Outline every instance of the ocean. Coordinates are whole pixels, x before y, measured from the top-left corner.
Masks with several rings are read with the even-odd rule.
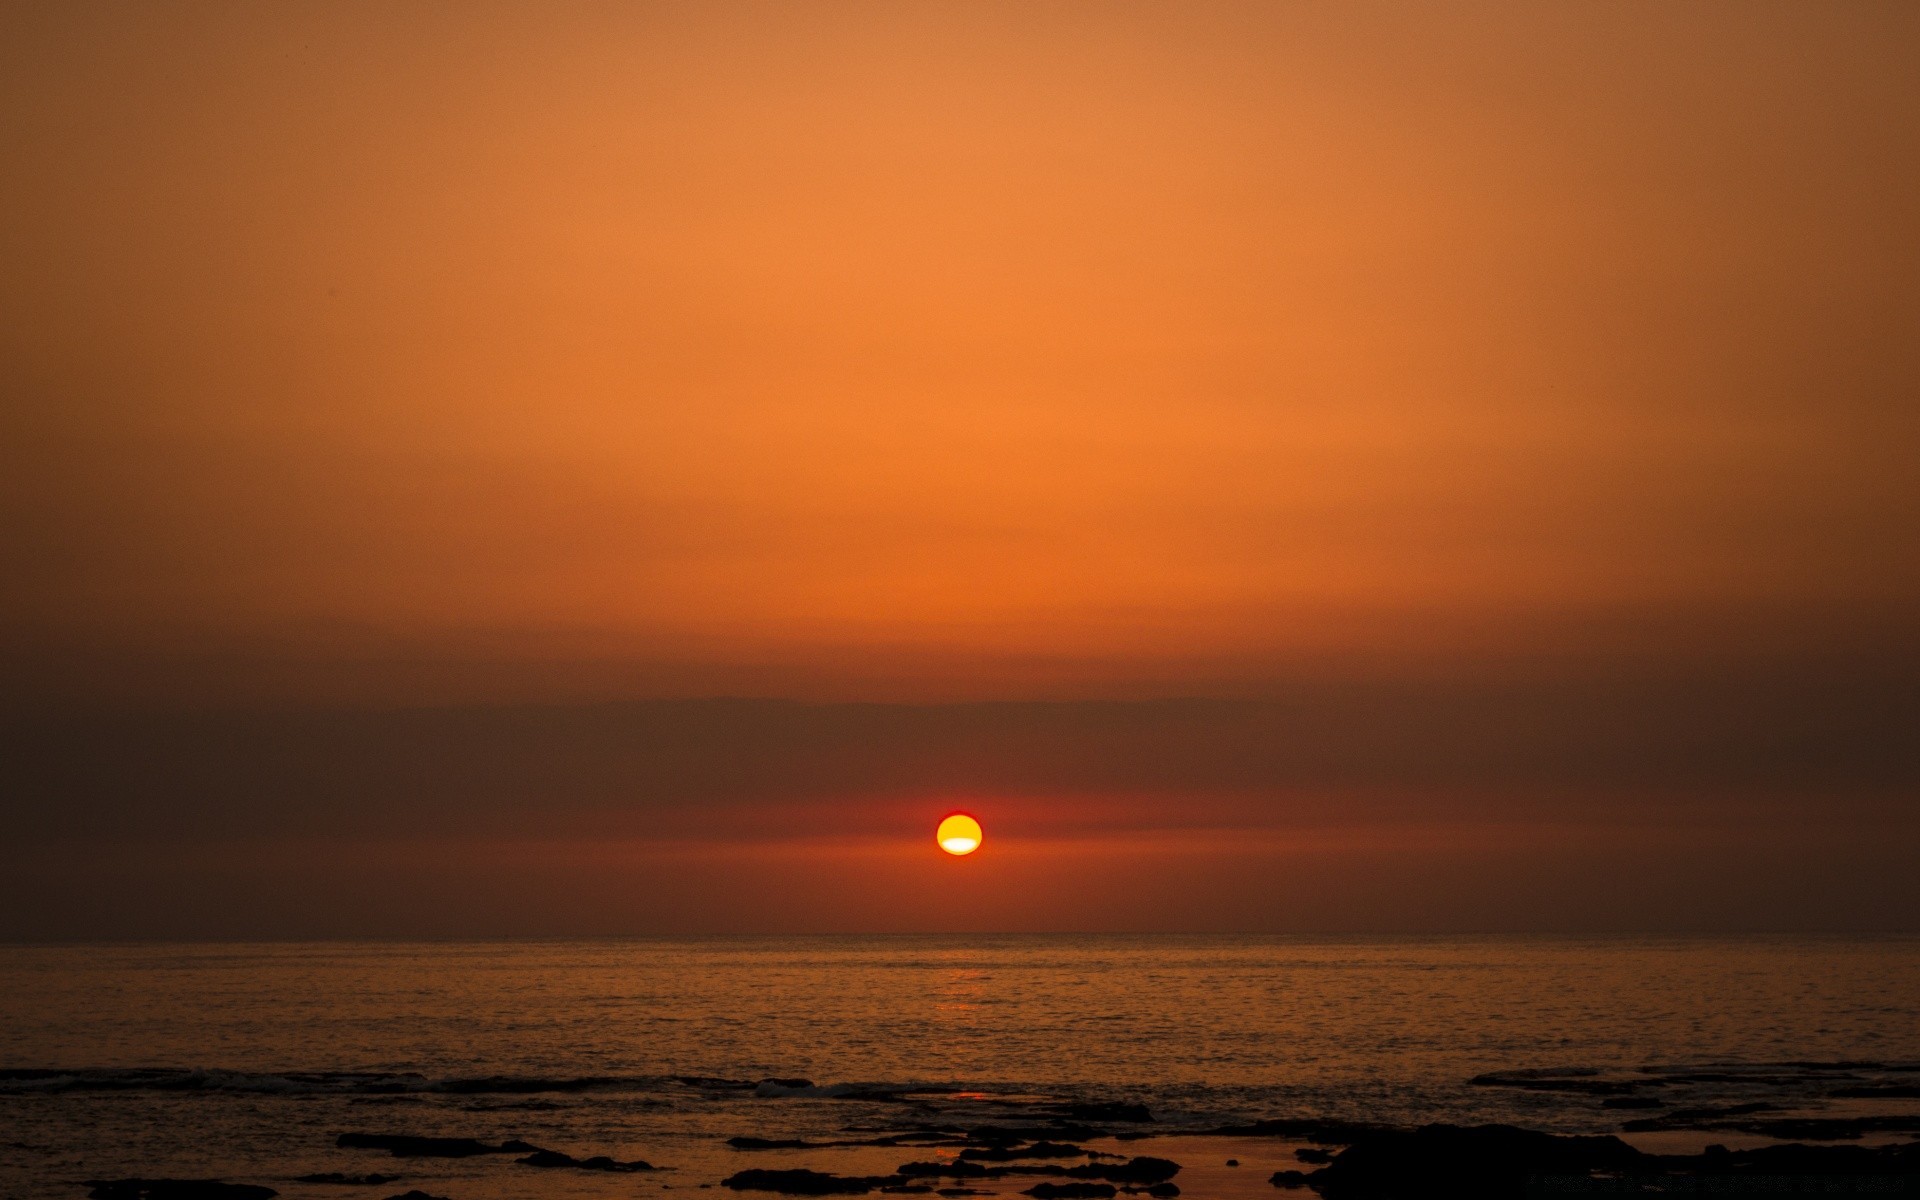
[[[22,945],[0,947],[0,1195],[30,1200],[85,1197],[88,1181],[129,1177],[212,1178],[264,1185],[287,1197],[382,1198],[415,1189],[452,1200],[631,1196],[709,1187],[745,1168],[887,1173],[908,1159],[953,1159],[940,1131],[1048,1119],[1092,1150],[1173,1158],[1185,1196],[1275,1196],[1267,1176],[1297,1163],[1307,1140],[1250,1129],[1258,1120],[1328,1118],[1400,1124],[1499,1122],[1564,1133],[1620,1133],[1640,1147],[1675,1151],[1776,1142],[1789,1119],[1799,1139],[1868,1112],[1879,1122],[1866,1141],[1920,1135],[1920,938],[1346,938],[1223,936],[944,936],[445,943]],[[519,1140],[575,1157],[648,1162],[651,1172],[538,1168],[509,1153],[424,1158],[338,1144],[343,1133]],[[1031,1178],[970,1179],[973,1194],[1017,1194]],[[807,1142],[794,1148],[736,1149],[728,1138]],[[379,1183],[302,1182],[328,1174]]]

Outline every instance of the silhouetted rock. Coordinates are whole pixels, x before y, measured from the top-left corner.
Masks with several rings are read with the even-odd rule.
[[[958,1152],[961,1159],[985,1161],[1008,1161],[1017,1159],[1083,1157],[1091,1156],[1089,1152],[1076,1145],[1042,1140],[1025,1146],[969,1147]]]
[[[295,1182],[352,1186],[376,1186],[398,1181],[402,1178],[396,1175],[384,1175],[376,1173],[361,1175],[350,1175],[338,1172],[328,1172],[298,1176]]]
[[[1314,1147],[1297,1148],[1294,1153],[1295,1158],[1302,1162],[1316,1164],[1325,1164],[1331,1162],[1334,1156],[1332,1151]]]
[[[767,1191],[791,1195],[862,1195],[883,1187],[908,1182],[897,1177],[849,1177],[803,1169],[779,1170],[752,1169],[736,1173],[721,1182],[723,1186],[735,1190]]]
[[[1037,1135],[1034,1129],[995,1125],[982,1125],[961,1128],[956,1131],[967,1142],[979,1145],[994,1146],[1006,1146],[1024,1143]],[[936,1127],[924,1126],[929,1133],[944,1131]]]
[[[1095,1163],[1069,1168],[1064,1174],[1077,1179],[1097,1179],[1119,1184],[1148,1185],[1169,1181],[1182,1169],[1180,1164],[1167,1159],[1148,1156],[1139,1156],[1122,1163]]]
[[[1554,1180],[1552,1191],[1673,1192],[1824,1191],[1834,1177],[1903,1177],[1920,1175],[1920,1142],[1880,1147],[1779,1145],[1733,1152],[1716,1145],[1697,1157],[1645,1155],[1613,1137],[1566,1137],[1502,1126],[1463,1127],[1432,1124],[1418,1129],[1377,1132],[1358,1139],[1317,1172],[1280,1171],[1270,1178],[1275,1187],[1312,1187],[1328,1200],[1508,1200],[1526,1196],[1530,1176]],[[1872,1191],[1900,1192],[1875,1178]],[[1702,1179],[1731,1177],[1725,1185],[1702,1183]]]
[[[1025,1190],[1022,1194],[1034,1197],[1038,1200],[1107,1200],[1117,1195],[1117,1189],[1111,1185],[1099,1183],[1058,1183],[1044,1182]]]
[[[580,1160],[561,1152],[541,1149],[530,1155],[515,1160],[518,1164],[546,1168],[570,1168],[608,1172],[633,1172],[650,1171],[655,1169],[651,1164],[641,1160],[622,1162],[603,1155]]]
[[[431,1137],[427,1136],[350,1133],[343,1133],[336,1138],[336,1146],[342,1148],[385,1150],[397,1157],[427,1157],[460,1158],[489,1154],[538,1152],[540,1148],[518,1140],[511,1140],[499,1145],[493,1145],[469,1138]]]
[[[1179,1186],[1170,1182],[1163,1182],[1151,1186],[1146,1189],[1146,1194],[1156,1200],[1170,1200],[1181,1195],[1181,1190]]]
[[[998,1177],[1006,1174],[1006,1168],[987,1168],[976,1162],[966,1161],[942,1162],[938,1161],[920,1161],[902,1164],[895,1172],[902,1177],[973,1179]]]
[[[385,1200],[447,1200],[447,1198],[433,1195],[417,1189],[413,1189],[405,1193],[385,1198]]]
[[[736,1149],[749,1150],[766,1150],[815,1148],[823,1143],[811,1143],[801,1139],[769,1139],[747,1136],[737,1136],[727,1139],[726,1144]]]
[[[1920,1141],[1875,1147],[1841,1146],[1776,1145],[1729,1152],[1723,1147],[1713,1148],[1720,1152],[1693,1159],[1662,1158],[1662,1165],[1680,1165],[1705,1174],[1771,1177],[1920,1176]],[[1920,1186],[1908,1186],[1908,1194],[1920,1192]]]
[[[992,1125],[970,1126],[955,1130],[967,1143],[986,1146],[1010,1146],[1040,1139],[1072,1142],[1108,1134],[1108,1129],[1067,1120],[1057,1115],[1040,1114],[1036,1123],[1021,1125]]]
[[[1432,1200],[1443,1197],[1470,1197],[1477,1200],[1524,1196],[1528,1176],[1585,1176],[1595,1171],[1629,1171],[1647,1166],[1646,1157],[1615,1137],[1566,1137],[1498,1125],[1470,1127],[1431,1125],[1417,1129],[1375,1133],[1355,1142],[1335,1156],[1330,1164],[1311,1175],[1309,1184],[1330,1200]]]
[[[278,1194],[274,1189],[258,1185],[236,1184],[213,1180],[135,1179],[108,1181],[86,1181],[91,1200],[270,1200]]]

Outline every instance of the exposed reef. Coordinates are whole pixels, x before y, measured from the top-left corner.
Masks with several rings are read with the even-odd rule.
[[[602,1172],[623,1173],[652,1171],[656,1169],[653,1165],[643,1160],[621,1161],[602,1155],[581,1159],[556,1151],[541,1149],[515,1160],[518,1164],[543,1168],[569,1168]]]
[[[898,1177],[844,1176],[804,1169],[773,1170],[763,1169],[750,1169],[735,1173],[722,1181],[722,1186],[735,1190],[767,1191],[787,1195],[863,1195],[903,1181]]]
[[[859,1195],[871,1192],[904,1193],[935,1191],[929,1180],[979,1181],[1020,1176],[1050,1177],[1023,1193],[1041,1198],[1110,1197],[1118,1194],[1117,1184],[1158,1197],[1178,1196],[1178,1189],[1164,1190],[1181,1165],[1165,1159],[1143,1156],[1120,1162],[1092,1162],[1068,1168],[1057,1164],[988,1166],[971,1160],[908,1162],[888,1176],[845,1176],[805,1169],[774,1170],[752,1169],[738,1172],[721,1182],[732,1190],[766,1191],[795,1195]],[[943,1189],[941,1195],[973,1194],[964,1189]]]
[[[1656,1155],[1644,1153],[1611,1136],[1559,1136],[1502,1125],[1476,1126],[1429,1125],[1417,1129],[1374,1132],[1358,1138],[1316,1172],[1278,1171],[1269,1181],[1279,1188],[1310,1188],[1327,1200],[1497,1200],[1544,1194],[1610,1192],[1720,1192],[1871,1191],[1881,1194],[1920,1194],[1920,1143],[1881,1147],[1780,1145],[1739,1152],[1711,1146],[1701,1155]]]
[[[519,1140],[510,1140],[496,1145],[470,1138],[358,1133],[349,1132],[338,1135],[335,1146],[341,1148],[384,1150],[396,1157],[409,1158],[423,1157],[462,1158],[493,1154],[530,1154],[539,1152],[541,1148]]]

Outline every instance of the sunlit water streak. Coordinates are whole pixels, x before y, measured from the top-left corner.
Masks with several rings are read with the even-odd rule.
[[[131,1175],[214,1176],[269,1184],[288,1196],[380,1197],[415,1186],[458,1200],[511,1196],[613,1196],[708,1184],[746,1165],[885,1171],[904,1157],[898,1150],[747,1155],[721,1145],[728,1135],[829,1137],[845,1129],[997,1109],[993,1097],[1138,1100],[1153,1108],[1157,1129],[1195,1129],[1266,1116],[1346,1116],[1388,1121],[1496,1120],[1570,1131],[1617,1131],[1624,1116],[1593,1097],[1470,1085],[1482,1072],[1572,1066],[1633,1070],[1664,1064],[1920,1060],[1920,942],[1913,939],[1301,939],[1246,937],[868,937],[464,944],[160,945],[0,948],[0,1131],[0,1195],[79,1197],[78,1179]],[[678,1170],[644,1177],[534,1171],[501,1159],[415,1162],[332,1148],[343,1130],[522,1138],[576,1153],[645,1158]],[[985,1096],[879,1102],[832,1095],[863,1088],[731,1090],[676,1082],[675,1076],[960,1089]],[[382,1190],[298,1185],[293,1176],[327,1170],[401,1173],[407,1184]],[[1252,1146],[1245,1180],[1262,1185],[1287,1148]],[[1698,1085],[1689,1095],[1711,1103],[1753,1094],[1739,1079]]]

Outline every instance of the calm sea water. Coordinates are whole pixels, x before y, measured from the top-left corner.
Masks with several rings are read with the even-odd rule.
[[[1345,1116],[1387,1121],[1503,1121],[1566,1131],[1615,1131],[1632,1112],[1603,1107],[1603,1096],[1469,1082],[1485,1073],[1577,1068],[1684,1077],[1689,1102],[1733,1102],[1763,1092],[1787,1111],[1833,1111],[1821,1080],[1852,1067],[1770,1067],[1868,1061],[1896,1068],[1920,1061],[1920,939],[1428,939],[1402,940],[1079,936],[776,939],[463,944],[155,945],[0,948],[0,1195],[82,1197],[81,1179],[125,1176],[214,1177],[267,1184],[287,1196],[382,1197],[413,1187],[458,1200],[527,1196],[621,1196],[710,1185],[746,1165],[890,1171],[900,1150],[737,1152],[727,1136],[830,1138],[924,1122],[993,1120],[1043,1102],[1121,1099],[1148,1104],[1166,1140],[1132,1144],[1188,1163],[1186,1195],[1260,1194],[1268,1170],[1293,1165],[1288,1144],[1193,1137],[1198,1130],[1270,1116]],[[640,1158],[675,1169],[642,1176],[535,1170],[507,1159],[405,1160],[333,1147],[342,1131],[521,1138],[576,1154]],[[295,1183],[297,1175],[325,1171],[398,1173],[406,1183],[369,1188]]]

